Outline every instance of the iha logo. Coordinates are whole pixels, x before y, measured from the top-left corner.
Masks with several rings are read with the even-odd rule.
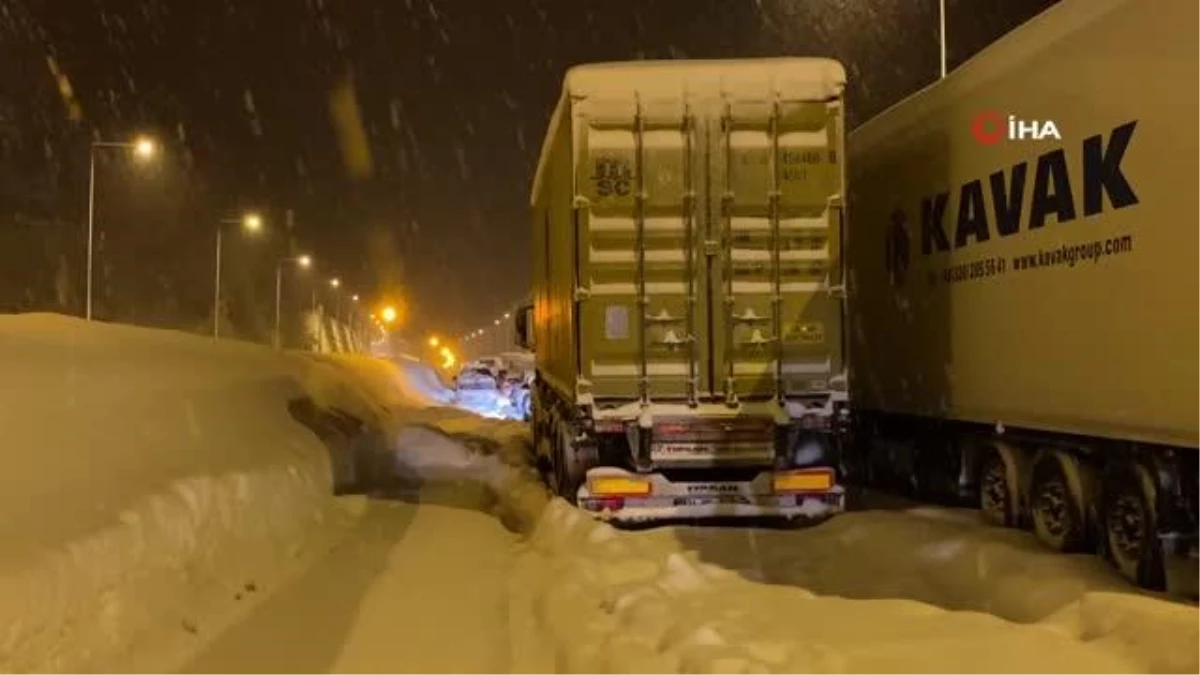
[[[971,121],[971,133],[980,145],[989,146],[994,145],[1002,140],[1017,141],[1033,140],[1040,141],[1050,139],[1063,140],[1055,122],[1051,120],[1022,120],[1011,114],[1006,116],[994,110],[988,110],[978,113]]]

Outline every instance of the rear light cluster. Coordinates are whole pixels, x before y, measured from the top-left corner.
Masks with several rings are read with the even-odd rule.
[[[651,481],[641,478],[636,478],[617,476],[592,478],[589,482],[589,492],[598,497],[642,497],[650,495],[652,491]]]
[[[824,493],[830,491],[835,485],[833,469],[822,468],[782,472],[773,474],[773,491],[778,494]]]
[[[616,511],[624,508],[625,499],[621,497],[607,497],[605,498],[589,498],[585,500],[583,506],[586,510],[599,512],[605,510]]]

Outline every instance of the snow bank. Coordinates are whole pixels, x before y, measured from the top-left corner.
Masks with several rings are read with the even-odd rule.
[[[179,333],[81,321],[54,315],[0,316],[0,425],[4,468],[0,502],[0,667],[4,671],[99,671],[137,667],[162,669],[174,650],[191,648],[215,634],[221,621],[246,606],[306,556],[326,546],[348,513],[334,505],[329,449],[289,413],[289,403],[307,398],[335,406],[369,423],[382,411],[340,367],[247,344],[220,342]]]
[[[1089,555],[1070,556],[1053,553],[1024,532],[983,526],[976,511],[921,507],[901,510],[850,512],[818,527],[795,530],[741,530],[710,528],[675,528],[675,536],[706,559],[761,582],[799,586],[826,595],[853,597],[892,597],[913,599],[947,608],[987,612],[1017,622],[1037,622],[1091,591],[1133,592],[1131,587],[1109,570],[1099,558]]]
[[[408,356],[402,356],[393,360],[395,366],[404,382],[403,386],[408,397],[414,400],[425,401],[431,404],[447,404],[452,402],[454,397],[453,392],[442,380],[433,366],[414,357]]]
[[[1103,636],[1073,627],[1063,618],[1051,624],[1019,624],[977,611],[950,611],[920,602],[901,599],[856,599],[817,595],[805,588],[759,584],[723,567],[703,562],[667,529],[635,534],[617,532],[555,499],[531,536],[530,564],[541,566],[536,585],[523,590],[534,597],[541,628],[554,634],[559,649],[550,667],[559,671],[624,672],[646,669],[664,672],[1122,672],[1158,670],[1165,664],[1156,650],[1139,649],[1139,640],[1121,632],[1119,623],[1103,626]],[[1176,667],[1183,666],[1182,647],[1196,644],[1195,615],[1192,611],[1191,634],[1177,630],[1153,647],[1174,646]],[[1161,627],[1163,611],[1185,609],[1159,601],[1147,616]],[[1079,626],[1099,627],[1095,621],[1081,620]]]
[[[352,355],[323,355],[309,354],[308,358],[326,365],[326,369],[305,383],[307,390],[330,394],[324,397],[330,405],[349,396],[357,400],[370,402],[371,413],[384,422],[398,410],[420,409],[447,403],[453,395],[441,383],[431,366],[412,357],[400,357],[389,359]],[[328,377],[328,371],[343,371],[353,374],[352,378]]]
[[[459,419],[402,430],[394,439],[396,470],[426,480],[473,480],[489,486],[497,497],[493,510],[512,528],[527,534],[527,544],[509,586],[515,672],[1197,672],[1197,614],[1195,608],[1128,593],[1096,592],[1118,585],[1109,577],[1071,576],[1067,558],[1058,577],[1037,581],[1055,562],[1024,568],[1025,553],[998,540],[975,545],[963,515],[941,510],[844,516],[811,530],[779,532],[791,549],[789,555],[764,553],[759,539],[771,531],[715,528],[662,528],[636,533],[615,530],[544,492],[528,466],[528,438],[514,425],[483,426],[477,421]],[[709,542],[738,554],[713,564],[713,551],[688,533],[732,533]],[[787,578],[791,564],[801,570]]]

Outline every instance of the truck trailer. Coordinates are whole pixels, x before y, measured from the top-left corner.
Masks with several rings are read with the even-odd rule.
[[[855,440],[842,458],[852,481],[900,486],[926,497],[975,500],[989,519],[1005,526],[1026,526],[1054,550],[1101,552],[1129,579],[1148,587],[1196,593],[1198,416],[1197,175],[1197,3],[1181,1],[1065,0],[1014,31],[938,82],[860,126],[849,137],[850,238],[847,248]]]
[[[532,189],[533,303],[516,317],[522,342],[537,353],[532,422],[539,467],[556,493],[602,518],[623,521],[719,516],[818,517],[842,510],[844,498],[834,470],[849,399],[844,355],[843,216],[844,68],[829,58],[645,62],[584,65],[569,70],[546,136]]]

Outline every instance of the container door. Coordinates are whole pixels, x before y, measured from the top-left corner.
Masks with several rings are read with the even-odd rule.
[[[732,400],[826,394],[833,375],[842,373],[842,321],[843,317],[841,244],[842,144],[842,105],[840,101],[729,101],[725,103],[713,154],[712,179],[716,193],[722,195],[719,212],[712,220],[710,237],[720,242],[710,284],[710,310],[713,316],[713,365],[717,388]]]
[[[575,101],[573,119],[576,142],[576,233],[580,275],[577,302],[581,338],[581,372],[595,398],[634,399],[639,398],[689,400],[711,388],[703,362],[709,348],[704,328],[707,321],[706,276],[702,262],[704,231],[697,217],[697,182],[703,180],[694,114],[685,100],[675,97],[665,99]]]

